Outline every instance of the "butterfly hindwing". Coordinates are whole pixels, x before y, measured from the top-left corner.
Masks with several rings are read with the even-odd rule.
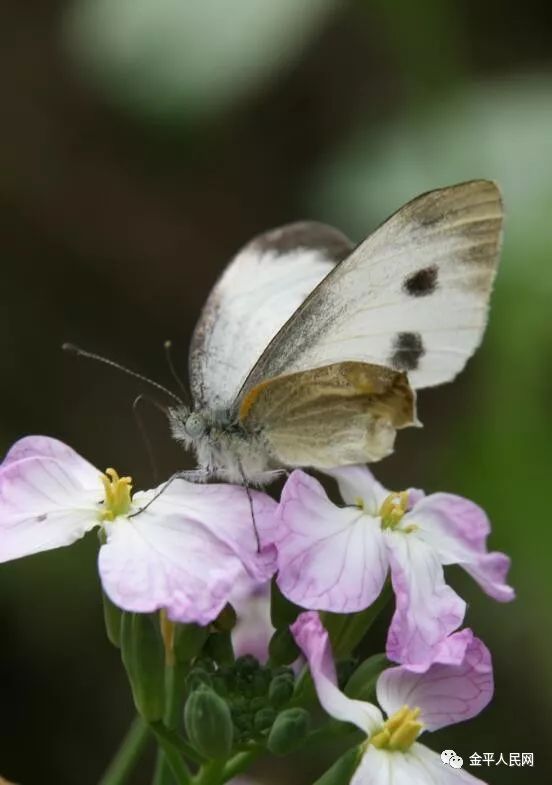
[[[271,455],[280,465],[325,468],[347,464],[377,461],[392,452],[396,429],[416,423],[415,399],[405,374],[382,367],[362,363],[346,362],[263,381],[251,390],[242,402],[239,413],[240,420],[247,430],[261,433]]]

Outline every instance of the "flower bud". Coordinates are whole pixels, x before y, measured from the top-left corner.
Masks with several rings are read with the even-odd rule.
[[[125,612],[122,617],[121,630],[121,655],[130,683],[135,705],[139,713],[149,722],[161,720],[164,712],[165,679],[165,652],[157,615],[130,613]]]
[[[276,715],[274,708],[268,706],[258,710],[254,716],[253,722],[254,730],[258,732],[268,730],[273,725]]]
[[[191,742],[201,754],[208,758],[226,759],[231,752],[233,740],[233,725],[230,711],[226,702],[211,688],[205,686],[201,686],[189,696],[185,706],[184,716],[186,731]]]
[[[202,668],[196,667],[191,670],[186,677],[185,684],[188,694],[201,686],[212,686],[212,680],[210,674]]]
[[[284,711],[277,716],[269,735],[267,743],[267,747],[269,751],[276,755],[286,755],[299,749],[303,744],[308,733],[310,725],[310,715],[305,709],[299,708],[291,708]]]
[[[271,705],[278,709],[282,707],[289,702],[294,690],[294,682],[284,675],[280,675],[275,677],[271,682],[269,688],[268,697]]]

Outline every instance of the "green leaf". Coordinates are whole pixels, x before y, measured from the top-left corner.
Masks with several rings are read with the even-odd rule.
[[[314,785],[348,785],[350,782],[358,766],[360,760],[361,752],[360,747],[354,747],[339,758],[327,772],[314,783]]]
[[[335,659],[346,657],[352,653],[367,633],[377,617],[392,597],[392,591],[388,581],[377,600],[369,607],[361,612],[350,614],[338,614],[327,612],[321,613],[321,619],[329,634]]]
[[[271,584],[271,621],[273,626],[277,629],[290,626],[296,619],[303,609],[290,601],[282,594],[274,578]]]
[[[376,683],[379,676],[390,664],[385,654],[375,654],[361,663],[351,676],[346,685],[344,692],[349,697],[370,702],[374,702],[376,689]]]
[[[139,713],[150,722],[161,720],[164,714],[165,696],[165,652],[157,614],[141,614],[125,612],[122,617],[121,630],[121,656],[131,685],[134,702]]]
[[[123,611],[111,601],[107,595],[102,590],[102,599],[104,620],[107,636],[109,640],[116,648],[120,648],[121,634],[121,627]]]
[[[269,643],[270,664],[274,665],[288,665],[294,662],[300,656],[300,651],[288,627],[283,627],[276,630]]]

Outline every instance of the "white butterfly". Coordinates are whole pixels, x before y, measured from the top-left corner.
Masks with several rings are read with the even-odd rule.
[[[199,465],[207,473],[232,481],[264,482],[274,468],[301,466],[320,468],[375,461],[392,452],[396,429],[417,424],[414,390],[453,380],[480,343],[487,319],[488,303],[499,257],[503,212],[499,189],[493,182],[477,180],[433,191],[410,201],[356,248],[337,230],[319,223],[295,223],[260,235],[239,251],[211,292],[194,332],[190,354],[190,372],[193,407],[177,406],[168,412],[174,437],[196,451]]]

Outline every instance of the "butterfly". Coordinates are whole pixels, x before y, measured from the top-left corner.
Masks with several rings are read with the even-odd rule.
[[[416,390],[453,380],[479,345],[487,322],[489,299],[499,259],[503,217],[501,193],[492,181],[475,180],[427,192],[407,203],[356,247],[338,230],[315,221],[295,223],[258,235],[234,257],[210,293],[192,337],[189,360],[190,382],[193,404],[168,409],[173,437],[196,452],[199,466],[206,474],[230,481],[263,484],[275,470],[285,467],[331,468],[342,465],[377,461],[392,452],[397,429],[417,424]]]

